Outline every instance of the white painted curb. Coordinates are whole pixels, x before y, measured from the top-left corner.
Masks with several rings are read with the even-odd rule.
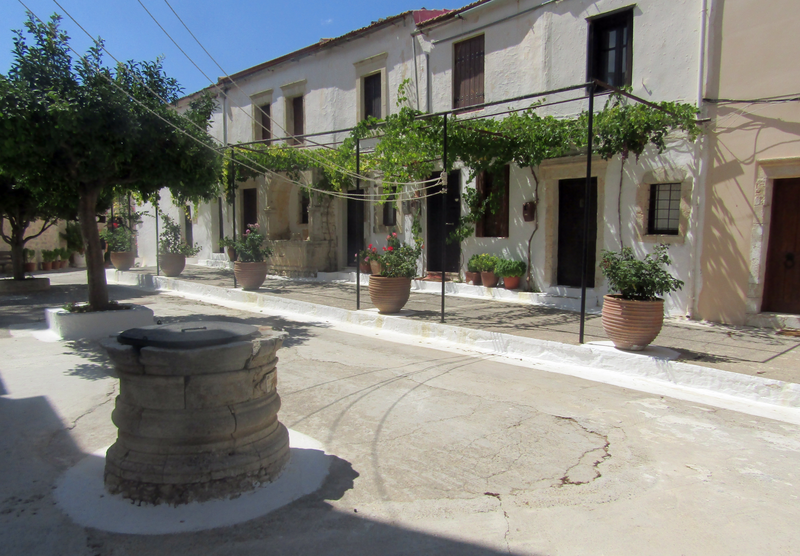
[[[403,312],[396,316],[381,315],[374,311],[354,311],[273,296],[157,276],[107,270],[108,282],[148,289],[178,292],[193,296],[233,303],[243,303],[281,313],[294,313],[317,319],[363,326],[445,342],[493,354],[542,363],[593,368],[629,376],[665,382],[675,386],[692,388],[741,399],[795,409],[800,408],[800,385],[669,360],[669,354],[655,349],[637,353],[621,351],[598,344],[573,345],[475,329],[464,328],[438,323],[422,322],[403,318]]]
[[[65,340],[94,339],[108,336],[130,328],[142,326],[149,326],[154,324],[154,314],[151,308],[135,305],[130,309],[82,313],[72,313],[61,308],[45,308],[45,318],[49,331],[58,338]]]

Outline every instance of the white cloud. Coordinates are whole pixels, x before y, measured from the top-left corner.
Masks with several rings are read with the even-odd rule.
[[[331,25],[329,24],[333,23],[333,19],[331,18],[323,20],[322,19],[321,24],[322,26]]]

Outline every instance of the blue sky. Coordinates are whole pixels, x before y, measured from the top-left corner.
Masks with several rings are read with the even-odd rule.
[[[335,37],[369,24],[373,21],[423,6],[432,9],[453,9],[468,4],[470,0],[423,0],[352,0],[345,2],[313,0],[289,2],[262,0],[168,0],[171,6],[225,71],[230,74],[317,42],[321,38]],[[187,94],[209,85],[209,81],[176,47],[136,0],[57,0],[93,37],[102,36],[108,51],[120,60],[151,60],[163,55],[167,73],[178,80]],[[223,74],[197,44],[163,0],[140,0],[207,76],[215,80]],[[25,8],[16,0],[1,0],[0,5],[0,73],[6,74],[12,62],[13,29],[21,29],[25,20]],[[71,46],[83,54],[91,44],[90,40],[53,0],[22,0],[36,15],[45,20],[54,12],[64,16],[62,26],[71,37]],[[114,61],[104,54],[107,65]]]

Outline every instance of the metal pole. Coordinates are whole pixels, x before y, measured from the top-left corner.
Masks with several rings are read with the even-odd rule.
[[[588,262],[588,232],[590,216],[591,183],[593,139],[593,118],[594,98],[596,85],[593,81],[589,88],[589,99],[588,118],[587,161],[586,177],[584,197],[584,213],[583,246],[582,271],[581,282],[581,308],[579,338],[579,343],[583,345],[584,341],[586,299],[586,277]]]
[[[359,223],[360,227],[360,231],[358,235],[356,259],[357,305],[357,310],[360,310],[360,253],[363,249],[363,211],[362,214],[362,222]],[[356,138],[356,172],[357,176],[356,181],[356,191],[360,190],[360,139]],[[361,205],[362,212],[365,206]]]
[[[155,215],[156,249],[156,265],[157,269],[156,271],[156,275],[160,275],[160,263],[158,243],[159,229],[159,198],[156,194],[155,205]]]
[[[232,146],[231,151],[231,159],[229,171],[229,184],[232,197],[233,213],[232,231],[233,241],[236,242],[236,192],[235,169],[235,150]],[[234,288],[238,287],[236,276],[234,271]]]
[[[442,266],[441,273],[441,322],[445,323],[445,280],[446,258],[446,213],[447,175],[447,113],[443,118],[443,169],[444,179],[441,190],[441,231],[442,237],[441,250],[442,248],[441,261]]]

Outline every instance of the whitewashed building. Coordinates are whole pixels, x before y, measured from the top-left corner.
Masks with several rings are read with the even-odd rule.
[[[702,2],[686,0],[641,0],[635,4],[622,0],[483,0],[451,12],[420,10],[391,17],[342,36],[321,42],[219,80],[219,111],[215,113],[212,134],[224,144],[243,143],[288,135],[305,136],[305,141],[334,142],[345,138],[348,129],[369,114],[382,117],[396,109],[398,85],[409,78],[412,106],[431,113],[475,106],[584,83],[593,76],[615,85],[631,86],[633,94],[648,100],[700,103],[702,96],[705,24]],[[441,249],[448,250],[446,271],[464,271],[462,263],[475,253],[490,253],[527,261],[530,242],[533,286],[546,302],[568,306],[579,296],[581,247],[575,240],[583,225],[575,216],[582,211],[586,156],[549,160],[536,169],[509,167],[504,209],[478,225],[478,233],[460,245],[443,247],[442,220],[451,226],[463,209],[463,188],[475,187],[466,168],[452,174],[445,203],[440,196],[423,201],[424,269],[440,271]],[[619,249],[621,242],[643,256],[658,242],[670,243],[675,272],[687,285],[667,300],[667,311],[674,315],[692,315],[698,293],[699,243],[703,197],[702,140],[692,144],[676,136],[662,156],[649,151],[638,160],[592,160],[596,202],[591,199],[589,307],[598,307],[606,288],[598,265],[602,249]],[[396,213],[380,205],[335,198],[306,202],[300,189],[283,178],[269,174],[238,184],[235,208],[237,234],[250,222],[259,222],[277,246],[272,271],[290,275],[312,275],[319,271],[335,271],[352,265],[359,234],[366,243],[381,243],[387,231],[397,230],[410,239],[410,215],[402,202]],[[222,201],[198,207],[184,225],[192,239],[203,247],[199,259],[220,251],[219,239],[233,234],[234,207]],[[546,96],[548,101],[572,98],[576,101],[540,109],[546,114],[575,115],[587,107],[585,89]],[[155,242],[152,219],[146,219],[140,231],[140,255],[145,265],[154,264]],[[480,117],[531,104],[530,99],[474,109],[457,117]],[[537,200],[539,227],[531,240],[534,225],[524,219],[523,204]],[[179,208],[164,200],[161,209],[183,219]],[[539,199],[533,199],[537,179]]]

